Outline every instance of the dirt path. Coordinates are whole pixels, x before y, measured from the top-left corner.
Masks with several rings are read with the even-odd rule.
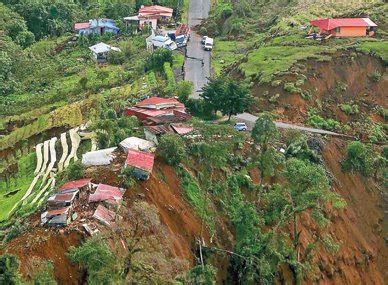
[[[190,40],[187,45],[187,52],[184,66],[185,74],[185,80],[193,82],[194,86],[193,92],[190,97],[198,99],[202,88],[207,83],[207,79],[210,75],[210,66],[211,62],[210,57],[211,52],[204,51],[201,42],[201,36],[196,33],[193,28],[201,23],[202,20],[207,18],[210,10],[210,0],[191,0],[189,5],[188,18],[188,24],[191,29]]]

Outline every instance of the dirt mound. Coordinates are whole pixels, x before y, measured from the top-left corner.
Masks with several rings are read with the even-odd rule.
[[[381,224],[383,213],[379,206],[381,199],[381,190],[371,179],[355,174],[341,172],[340,158],[344,156],[345,142],[338,139],[333,139],[324,147],[323,156],[327,168],[333,176],[333,190],[341,195],[347,202],[347,207],[343,210],[330,212],[331,223],[326,230],[340,247],[338,251],[332,255],[322,250],[316,250],[313,262],[318,264],[320,273],[316,277],[319,284],[384,284],[388,277],[386,269],[386,262],[388,255],[388,251],[381,234]],[[318,229],[307,219],[303,222],[304,228],[301,234],[301,240],[304,246],[313,241],[313,235]],[[306,285],[315,280],[306,280]]]
[[[66,254],[70,246],[76,245],[80,243],[82,238],[81,234],[77,232],[72,232],[68,233],[57,230],[47,230],[43,228],[34,228],[34,229],[10,241],[4,250],[0,250],[0,254],[9,253],[17,255],[20,260],[20,271],[24,277],[28,277],[30,273],[29,271],[28,262],[31,257],[37,257],[52,261],[54,265],[54,271],[55,277],[59,284],[78,284],[82,278],[84,273],[67,258]]]

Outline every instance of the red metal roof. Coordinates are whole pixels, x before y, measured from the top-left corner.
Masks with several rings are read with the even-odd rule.
[[[96,192],[103,193],[107,193],[120,197],[122,197],[123,193],[120,191],[119,187],[112,186],[100,183],[97,188],[96,191]]]
[[[110,222],[114,221],[116,216],[116,214],[108,209],[101,205],[99,205],[95,211],[93,215],[93,217],[105,224],[110,226]]]
[[[328,30],[326,31],[332,30],[338,27],[362,27],[377,26],[377,25],[367,18],[339,18],[335,19],[319,19],[310,21],[311,25],[318,27],[323,30]]]
[[[155,155],[151,153],[143,152],[130,149],[129,148],[126,161],[126,165],[141,169],[146,171],[151,172],[153,168]]]
[[[90,28],[90,23],[88,22],[84,22],[86,23],[75,23],[74,28],[76,30],[85,29]]]
[[[62,190],[71,189],[80,188],[86,186],[90,183],[92,179],[86,178],[87,179],[82,179],[68,182],[63,185],[59,188],[60,192]]]
[[[62,208],[58,209],[52,210],[47,211],[47,217],[53,217],[51,216],[61,215],[66,213],[70,210],[70,206]]]
[[[120,188],[104,184],[99,184],[94,194],[89,195],[89,202],[97,202],[101,201],[112,200],[117,201],[122,199],[123,194],[124,193],[120,191]]]
[[[162,125],[158,125],[154,126],[145,126],[144,129],[150,132],[155,135],[161,135],[166,133],[170,133],[173,131],[168,127],[170,126]]]
[[[174,131],[180,135],[184,135],[189,133],[193,131],[194,128],[190,126],[182,124],[171,124],[171,126],[174,130]]]
[[[134,106],[138,107],[145,108],[145,107],[154,105],[156,107],[161,107],[164,105],[168,105],[166,106],[172,105],[175,107],[183,107],[184,109],[184,104],[183,104],[176,99],[174,98],[167,98],[155,97],[151,97],[149,98],[139,102]]]
[[[172,17],[173,9],[170,8],[157,5],[154,5],[150,6],[142,6],[139,10],[139,15],[145,16],[148,15],[156,15],[168,17]]]
[[[72,201],[77,194],[77,192],[72,192],[74,193],[64,194],[57,194],[53,196],[52,196],[47,200],[52,201],[62,202],[65,201]]]

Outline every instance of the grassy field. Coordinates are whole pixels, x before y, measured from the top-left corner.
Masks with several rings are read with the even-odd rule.
[[[7,219],[10,212],[14,206],[23,196],[26,192],[30,184],[34,177],[34,172],[36,165],[36,157],[35,152],[27,155],[20,158],[18,162],[18,167],[19,171],[17,172],[16,176],[10,178],[8,189],[6,183],[6,182],[2,180],[0,182],[0,222],[1,222]],[[17,190],[19,191],[15,194],[8,196],[7,195],[8,192],[12,192]]]

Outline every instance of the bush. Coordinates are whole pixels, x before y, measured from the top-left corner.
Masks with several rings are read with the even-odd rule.
[[[345,104],[341,104],[340,107],[343,112],[348,115],[358,114],[359,112],[359,110],[358,105],[354,104],[353,105]]]
[[[290,82],[284,84],[284,89],[286,92],[293,93],[297,93],[299,94],[303,91],[298,87],[296,87],[294,83]]]
[[[372,81],[377,83],[378,82],[380,81],[382,74],[377,71],[369,75],[369,77]]]
[[[58,283],[55,281],[54,272],[54,266],[52,262],[47,260],[35,257],[34,257],[29,260],[29,265],[32,270],[31,271],[31,278],[33,282],[34,285],[54,285]]]
[[[124,63],[125,59],[125,54],[123,52],[115,51],[109,51],[107,57],[108,62],[112,64],[119,65]]]
[[[171,63],[167,62],[166,61],[163,65],[164,72],[166,76],[167,81],[167,85],[165,89],[165,92],[170,96],[174,93],[176,85],[175,77],[173,71],[171,67]]]
[[[134,178],[134,168],[132,167],[126,167],[121,170],[121,175],[119,175],[123,178],[124,182],[124,185],[128,188],[133,187],[136,182]]]
[[[67,176],[68,180],[74,180],[82,178],[84,175],[84,170],[85,168],[81,161],[78,161],[71,163],[67,169],[66,168]]]
[[[158,48],[153,52],[148,55],[145,60],[145,71],[156,70],[162,70],[165,62],[167,62],[171,64],[173,63],[173,58],[172,51],[170,50],[165,49],[161,48]]]
[[[358,171],[365,176],[369,176],[372,171],[372,157],[373,155],[370,149],[365,145],[358,141],[355,141],[348,144],[347,149],[347,155],[345,159],[342,164],[344,171]]]
[[[179,135],[175,134],[166,134],[161,137],[158,148],[159,150],[160,155],[166,160],[168,164],[176,166],[177,165],[182,161],[182,159],[186,157],[186,152],[185,145],[183,140]]]
[[[18,271],[19,265],[20,263],[17,257],[17,256],[10,254],[3,254],[5,255],[0,255],[0,284],[9,284],[11,285],[16,284],[20,284],[20,277]]]
[[[176,96],[178,96],[179,101],[183,103],[186,103],[189,98],[189,95],[192,93],[193,89],[193,83],[189,81],[179,81],[176,86]]]

